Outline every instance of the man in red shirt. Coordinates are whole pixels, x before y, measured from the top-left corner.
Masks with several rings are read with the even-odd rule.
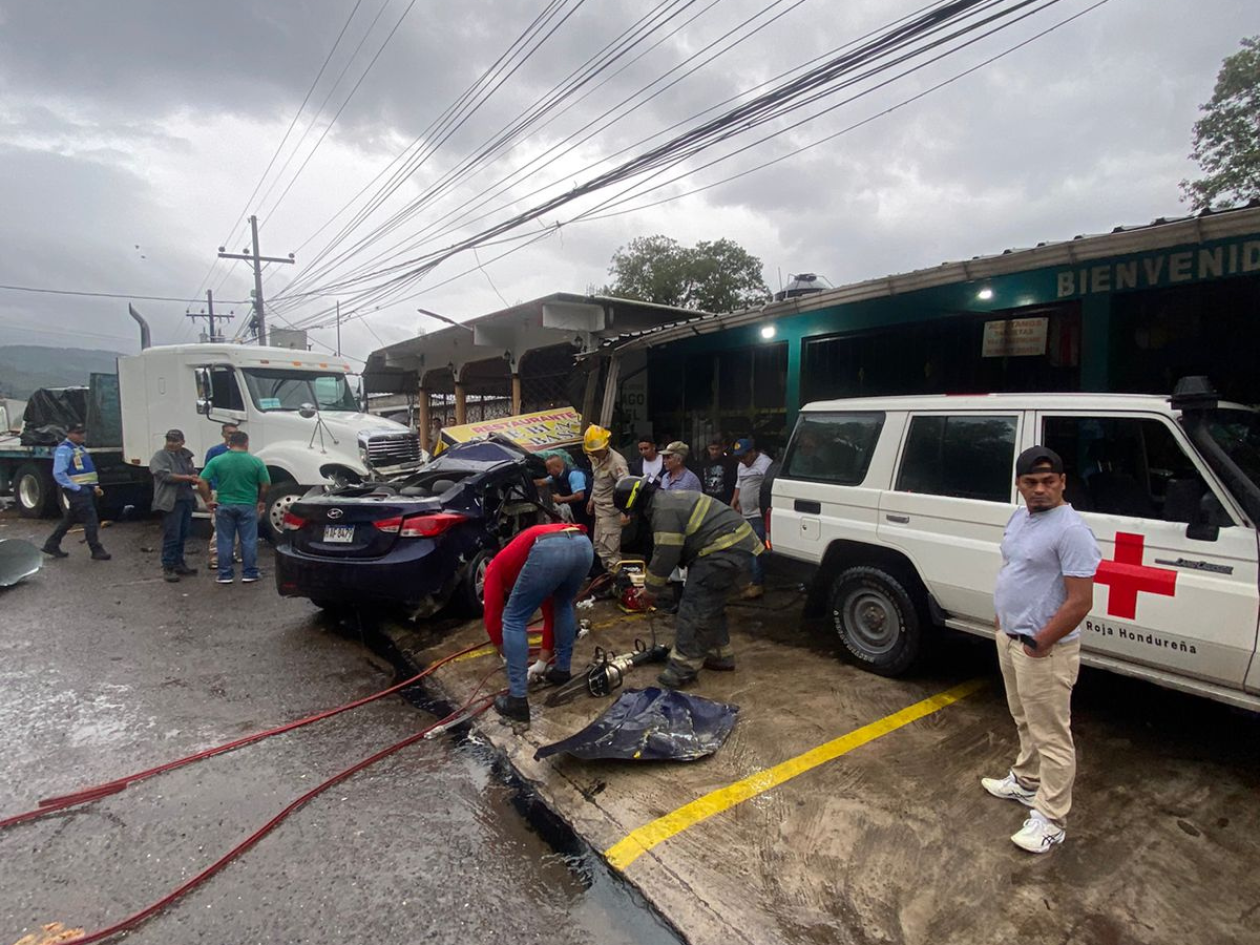
[[[488,635],[506,658],[509,681],[509,695],[496,697],[495,710],[508,721],[528,725],[531,717],[527,699],[528,677],[527,621],[541,606],[544,618],[543,649],[550,649],[554,640],[556,661],[546,678],[553,683],[567,682],[577,624],[574,600],[593,562],[594,550],[583,526],[558,523],[531,527],[520,533],[492,559],[484,577],[484,618]]]

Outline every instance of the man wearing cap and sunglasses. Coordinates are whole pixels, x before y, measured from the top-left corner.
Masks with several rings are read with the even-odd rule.
[[[69,557],[60,547],[61,541],[75,523],[82,522],[92,560],[107,560],[111,558],[99,541],[99,520],[95,505],[95,498],[104,495],[91,456],[85,446],[86,432],[84,424],[74,424],[68,429],[66,437],[54,452],[53,475],[65,498],[66,507],[61,521],[43,545],[42,551],[55,558]]]
[[[982,787],[995,797],[1015,801],[1031,809],[1029,816],[1010,840],[1029,853],[1044,853],[1064,840],[1075,772],[1075,751],[1070,727],[1071,695],[1080,667],[1080,625],[1092,607],[1094,577],[1101,558],[1095,537],[1083,519],[1063,498],[1066,480],[1062,458],[1050,449],[1034,445],[1016,459],[1016,485],[1026,507],[1017,509],[1007,524],[1001,547],[1003,562],[995,588],[995,635],[1008,704],[1017,729],[1020,752],[1006,778],[982,778]]]
[[[191,529],[192,514],[195,506],[194,488],[198,481],[193,453],[185,447],[185,436],[180,429],[171,429],[166,432],[164,447],[156,452],[149,463],[154,485],[152,509],[163,514],[162,566],[164,579],[168,582],[178,582],[181,576],[195,575],[196,569],[188,566],[185,560],[185,545]]]

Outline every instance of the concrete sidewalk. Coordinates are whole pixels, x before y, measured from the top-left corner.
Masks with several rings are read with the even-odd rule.
[[[1101,673],[1084,673],[1075,698],[1081,766],[1068,843],[1042,858],[1028,855],[1008,842],[1026,815],[1022,807],[987,796],[978,778],[1004,774],[1014,754],[1014,736],[991,648],[982,641],[952,641],[936,665],[909,679],[887,680],[838,662],[824,630],[802,630],[800,595],[782,588],[755,604],[732,604],[729,615],[740,669],[733,673],[706,672],[691,692],[740,705],[739,721],[726,745],[713,757],[694,763],[583,762],[564,755],[535,762],[536,748],[572,735],[612,702],[583,695],[566,707],[544,707],[545,692],[531,696],[533,727],[519,739],[490,712],[476,725],[539,795],[695,945],[780,942],[999,942],[1216,943],[1247,940],[1260,907],[1260,764],[1252,750],[1260,724],[1223,707]],[[588,612],[595,630],[577,646],[574,669],[585,667],[596,645],[621,653],[656,628],[663,642],[672,642],[672,618],[625,615],[607,601]],[[478,622],[453,625],[441,639],[396,626],[388,632],[409,659],[422,664],[485,638]],[[440,669],[435,681],[452,704],[463,702],[499,660],[489,649]],[[626,687],[653,686],[658,666],[633,670]],[[506,683],[497,673],[485,685],[496,690]]]

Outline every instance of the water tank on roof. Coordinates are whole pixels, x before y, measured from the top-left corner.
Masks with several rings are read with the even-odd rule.
[[[784,289],[774,295],[774,301],[781,301],[821,292],[835,287],[825,278],[814,273],[800,273],[798,274],[790,274],[790,281]]]

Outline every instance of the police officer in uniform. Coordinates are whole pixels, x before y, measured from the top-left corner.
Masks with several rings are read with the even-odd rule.
[[[42,547],[44,552],[56,558],[65,558],[69,555],[60,549],[60,543],[73,525],[82,522],[93,560],[102,561],[111,558],[99,541],[99,522],[94,499],[103,494],[91,456],[85,447],[86,432],[83,424],[74,424],[69,429],[65,439],[54,451],[53,477],[61,489],[66,501],[66,508],[61,521]]]
[[[675,567],[687,567],[688,577],[677,610],[675,642],[667,668],[657,679],[662,686],[676,690],[694,681],[702,668],[725,672],[736,669],[725,616],[726,602],[736,583],[764,548],[746,520],[727,505],[699,492],[661,490],[643,477],[626,477],[616,483],[613,501],[626,516],[643,515],[651,524],[654,548],[639,601],[651,606],[659,590],[665,588]]]

